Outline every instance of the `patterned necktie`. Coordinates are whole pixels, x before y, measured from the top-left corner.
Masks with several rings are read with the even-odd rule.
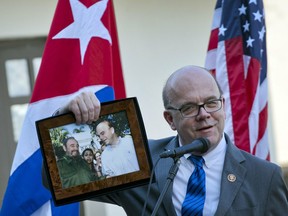
[[[193,164],[194,164],[195,168],[191,176],[190,177],[188,182],[186,196],[182,205],[182,209],[181,210],[182,216],[188,216],[203,215],[203,211],[205,198],[206,189],[205,188],[205,173],[203,169],[203,165],[204,159],[200,156],[191,155],[188,159],[190,159]]]

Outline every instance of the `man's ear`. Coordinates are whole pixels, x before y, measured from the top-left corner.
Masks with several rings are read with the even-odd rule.
[[[169,111],[165,110],[163,113],[163,115],[165,119],[169,125],[172,130],[176,130],[176,128],[174,124],[173,117]]]
[[[65,145],[62,146],[64,151],[66,152],[67,150]]]
[[[222,108],[224,112],[225,118],[226,119],[225,105],[225,98],[223,98],[223,101]]]
[[[114,127],[112,127],[110,128],[112,135],[113,133],[114,135],[115,131]]]

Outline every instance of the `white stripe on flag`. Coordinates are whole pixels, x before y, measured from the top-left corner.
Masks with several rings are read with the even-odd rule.
[[[250,152],[253,152],[253,150],[257,142],[259,130],[259,112],[260,114],[259,105],[259,81],[258,84],[255,96],[253,102],[252,109],[249,115],[249,130],[250,148]]]
[[[217,53],[217,49],[213,49],[209,51],[208,50],[205,64],[206,69],[211,70],[216,68],[216,63]]]
[[[32,214],[30,215],[33,216],[52,216],[51,208],[51,204],[49,200],[48,202],[47,202],[36,211]]]
[[[84,91],[91,91],[96,92],[102,89],[108,85],[95,85],[93,86],[85,87],[74,93],[68,95],[55,97],[53,98],[45,99],[29,104],[27,112],[23,125],[23,127],[17,147],[14,160],[12,165],[11,172],[11,176],[15,170],[26,160],[39,149],[39,144],[35,125],[35,121],[52,116],[52,115],[56,110],[64,105],[70,99],[74,97]]]
[[[216,66],[218,73],[216,73],[216,78],[223,92],[223,95],[225,99],[225,111],[226,115],[225,124],[225,132],[229,135],[232,142],[234,142],[233,120],[233,119],[231,107],[230,92],[228,75],[226,61],[225,43],[226,42],[222,41],[218,43],[217,54],[216,62]]]
[[[260,158],[267,158],[268,154],[269,156],[270,151],[269,148],[270,150],[268,143],[267,145],[268,135],[268,131],[267,126],[265,132],[263,136],[259,141],[257,145],[256,152],[255,150],[255,155]]]
[[[213,30],[220,27],[220,25],[222,14],[222,6],[221,8],[217,8],[214,12],[212,23],[211,31],[212,30]]]

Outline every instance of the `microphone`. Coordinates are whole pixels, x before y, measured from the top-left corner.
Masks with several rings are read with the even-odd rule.
[[[187,153],[194,152],[205,153],[209,148],[211,144],[209,140],[206,138],[198,138],[193,141],[190,144],[184,145],[181,147],[176,148],[173,150],[167,150],[160,154],[160,158],[165,158],[169,157],[173,158],[181,156]]]

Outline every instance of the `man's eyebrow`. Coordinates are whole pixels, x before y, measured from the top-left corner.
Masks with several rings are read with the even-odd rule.
[[[205,103],[211,100],[215,100],[220,98],[221,96],[219,98],[215,96],[210,96],[208,97],[207,97],[203,100],[204,101],[199,104],[204,103]],[[184,103],[179,107],[181,108],[188,105],[198,105],[199,103],[188,101],[190,102],[186,102]]]

